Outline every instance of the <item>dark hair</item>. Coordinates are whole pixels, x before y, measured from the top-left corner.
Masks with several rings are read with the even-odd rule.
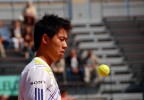
[[[70,21],[57,16],[57,15],[50,14],[46,14],[42,19],[37,21],[34,27],[34,36],[35,50],[39,50],[38,49],[41,43],[41,39],[43,35],[43,34],[47,34],[51,39],[55,36],[54,35],[58,33],[60,29],[63,29],[67,31],[68,33],[71,28],[71,24]]]

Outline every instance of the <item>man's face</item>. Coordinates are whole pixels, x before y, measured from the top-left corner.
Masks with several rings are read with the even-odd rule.
[[[50,42],[47,47],[48,52],[47,53],[50,58],[54,61],[56,61],[63,57],[64,55],[65,50],[67,47],[67,42],[66,44],[67,37],[67,33],[64,29],[60,29],[60,30],[50,41]]]

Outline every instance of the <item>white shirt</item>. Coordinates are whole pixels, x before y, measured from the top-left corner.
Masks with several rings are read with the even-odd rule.
[[[78,64],[77,57],[72,57],[71,61],[71,65],[73,69],[74,68],[78,67]]]
[[[48,64],[40,58],[37,57],[33,59],[25,68],[22,72],[21,75],[19,83],[19,89],[18,100],[61,100],[60,91],[54,76],[52,71]]]

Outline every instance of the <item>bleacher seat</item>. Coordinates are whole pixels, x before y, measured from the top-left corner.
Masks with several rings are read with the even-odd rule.
[[[72,25],[75,26],[79,26],[80,25],[86,27],[84,26],[89,26],[89,27],[93,25],[103,25],[103,23],[101,19],[97,18],[93,19],[83,19],[79,20],[81,19],[78,20],[74,19],[76,20],[72,20]]]
[[[113,96],[113,100],[143,100],[143,97],[141,93],[123,93],[121,94],[114,94]]]
[[[96,55],[119,55],[120,53],[119,49],[109,49],[107,50],[93,50],[93,53]]]
[[[6,50],[7,57],[3,58],[0,58],[0,74],[3,75],[20,75],[21,72],[26,64],[26,59],[25,61],[24,55],[14,51],[13,49],[9,49],[11,50]]]
[[[109,57],[105,58],[101,58],[100,60],[100,64],[101,63],[110,64],[108,65],[113,64],[120,64],[124,63],[124,58],[122,57]]]
[[[106,77],[102,80],[105,82],[110,82],[119,83],[128,82],[126,83],[130,82],[129,83],[135,80],[133,79],[132,81],[132,74],[119,74],[117,75],[111,75],[107,77]]]
[[[117,72],[130,72],[130,71],[127,65],[123,66],[112,66],[110,67],[112,72],[116,73]]]
[[[111,93],[115,92],[113,93],[120,92],[124,92],[125,90],[129,85],[130,84],[103,84],[102,86],[101,84],[100,91],[107,93],[105,92],[109,93],[113,92]]]
[[[106,28],[105,30],[105,27],[101,26],[99,27],[91,28],[87,27],[79,28],[75,28],[72,30],[72,34],[81,34],[85,32],[89,33],[90,32],[95,32],[100,33],[101,32],[105,32]]]
[[[81,49],[91,49],[102,48],[106,48],[109,47],[107,48],[111,47],[115,47],[115,45],[114,41],[111,41],[107,42],[83,42],[79,44],[78,48]]]
[[[76,42],[85,41],[89,40],[93,40],[106,39],[111,39],[110,35],[107,33],[102,33],[104,34],[100,33],[102,34],[86,34],[76,35],[74,39]]]

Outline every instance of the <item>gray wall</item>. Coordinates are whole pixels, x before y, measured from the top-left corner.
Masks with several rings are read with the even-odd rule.
[[[131,15],[144,15],[144,2],[130,2],[129,4],[129,8],[128,10],[124,2],[123,3],[117,2],[119,3],[92,3],[91,5],[91,9],[92,15],[93,16],[89,17],[88,8],[88,4],[86,4],[80,5],[82,4],[73,5],[73,18],[76,19],[81,19],[85,18],[83,19],[87,18],[85,19],[89,18],[91,19],[91,18],[93,19],[98,18],[98,19],[104,16],[127,16],[128,14]]]
[[[88,9],[88,3],[78,4],[73,4],[72,7],[72,18],[75,19],[100,19],[104,16],[127,16],[127,13],[129,13],[129,15],[144,15],[144,2],[130,2],[129,5],[129,9],[127,10],[124,2],[112,3],[107,3],[93,2],[95,3],[91,3],[91,9]],[[1,2],[0,5],[0,19],[16,19],[20,16],[25,4],[15,4],[15,2],[12,6],[12,3],[8,2],[8,3],[4,5]],[[66,4],[56,4],[54,5],[49,3],[45,4],[44,3],[40,4],[37,4],[36,7],[38,11],[38,17],[40,17],[46,13],[46,12],[50,13],[54,13],[60,15],[58,16],[67,17],[68,15],[68,8]],[[89,15],[90,13],[89,11],[91,11],[91,16]]]

